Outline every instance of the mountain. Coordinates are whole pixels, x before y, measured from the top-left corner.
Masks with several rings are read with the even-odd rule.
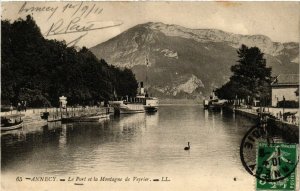
[[[90,49],[99,59],[102,58],[115,66],[131,68],[135,74],[138,81],[145,81],[150,93],[164,97],[175,98],[194,98],[198,96],[209,94],[213,89],[222,85],[228,80],[231,74],[230,67],[235,64],[238,58],[236,51],[242,43],[250,47],[255,46],[259,47],[265,54],[267,65],[272,67],[273,75],[281,73],[297,73],[299,68],[299,44],[294,42],[285,43],[273,42],[269,37],[262,35],[243,35],[230,33],[214,29],[190,29],[180,26],[149,22],[150,23],[141,24],[131,28],[115,37]],[[146,63],[146,58],[148,58],[148,66]]]

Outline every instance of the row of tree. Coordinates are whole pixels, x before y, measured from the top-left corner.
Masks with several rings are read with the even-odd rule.
[[[68,104],[93,104],[97,102],[112,99],[115,93],[119,96],[135,96],[137,91],[138,84],[132,71],[128,69],[123,70],[107,64],[105,60],[98,60],[91,51],[84,47],[78,51],[73,47],[68,47],[65,42],[54,40],[48,40],[44,38],[35,22],[31,16],[27,16],[26,20],[19,19],[11,23],[7,20],[1,21],[2,36],[1,47],[1,99],[2,105],[13,103],[15,106],[20,100],[25,100],[28,106],[34,107],[53,106],[58,106],[58,97],[63,95],[68,97]]]
[[[258,99],[262,100],[267,103],[271,96],[271,89],[270,85],[271,81],[271,68],[266,66],[266,60],[264,59],[264,55],[259,48],[255,47],[248,48],[247,46],[243,45],[237,51],[239,61],[238,59],[238,64],[232,66],[231,70],[233,74],[228,82],[218,89],[216,91],[217,96],[223,99],[234,100],[235,98],[249,100]]]

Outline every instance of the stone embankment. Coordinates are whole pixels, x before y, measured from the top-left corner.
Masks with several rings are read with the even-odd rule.
[[[274,125],[281,130],[289,133],[294,137],[299,137],[299,109],[295,108],[285,108],[283,111],[283,108],[264,108],[264,112],[269,112],[272,117],[272,125]],[[258,107],[252,107],[251,109],[247,108],[242,108],[238,107],[238,108],[231,107],[227,107],[223,109],[225,109],[230,111],[235,112],[235,114],[247,117],[251,119],[257,119],[258,117],[258,112],[260,108]],[[285,118],[284,119],[282,113],[289,113],[292,114]],[[294,115],[294,117],[291,116]]]
[[[19,111],[15,110],[7,112],[1,112],[1,116],[5,117],[14,114],[20,114],[24,122],[24,126],[45,125],[49,122],[57,120],[57,121],[61,120],[62,117],[79,116],[84,116],[98,114],[104,114],[108,112],[113,112],[113,108],[101,107],[72,107],[64,109],[56,108],[34,108],[36,109],[31,108],[26,110]],[[45,112],[48,112],[48,120],[42,118]]]

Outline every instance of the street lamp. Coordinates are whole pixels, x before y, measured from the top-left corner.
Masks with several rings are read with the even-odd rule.
[[[248,108],[250,108],[250,96],[248,94],[247,99]]]
[[[236,93],[235,100],[235,110],[237,108],[237,104],[238,100],[237,95]]]
[[[283,95],[283,121],[284,119],[284,114],[285,102],[285,97]]]

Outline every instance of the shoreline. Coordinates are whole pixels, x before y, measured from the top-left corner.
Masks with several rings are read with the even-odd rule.
[[[106,111],[107,107],[85,107],[87,108],[79,107],[71,107],[66,109],[54,108],[30,108],[25,110],[27,111],[19,111],[15,110],[11,111],[1,112],[1,117],[4,117],[12,115],[22,115],[23,125],[26,126],[41,126],[45,125],[59,121],[62,121],[62,117],[65,116],[69,117],[74,116],[83,116],[97,114],[102,114],[106,113]],[[42,119],[43,113],[47,113],[48,111],[48,117],[47,119],[43,118]],[[113,108],[109,108],[110,111],[113,111]]]
[[[292,137],[296,136],[298,141],[299,139],[299,121],[296,123],[290,123],[286,121],[281,120],[277,118],[273,119],[272,118],[269,122],[277,128],[286,133],[288,137]],[[235,109],[232,107],[223,107],[228,111],[234,112],[237,115],[246,117],[252,120],[256,120],[258,116],[257,112],[253,112],[255,111],[253,109],[239,108]]]

